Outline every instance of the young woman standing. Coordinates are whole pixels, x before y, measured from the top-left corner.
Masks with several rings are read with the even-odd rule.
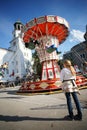
[[[68,110],[69,114],[69,115],[64,118],[67,119],[74,120],[72,119],[78,120],[82,120],[82,113],[80,103],[77,95],[77,91],[79,94],[78,88],[75,82],[76,78],[76,73],[74,67],[72,65],[70,60],[65,60],[63,64],[64,68],[62,69],[60,74],[60,78],[63,84],[62,85],[62,89],[64,92],[66,97]],[[76,106],[77,111],[77,115],[75,115],[74,117],[72,104],[71,99],[71,94],[73,98]]]

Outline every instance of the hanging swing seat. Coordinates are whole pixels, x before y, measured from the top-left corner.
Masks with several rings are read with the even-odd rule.
[[[28,47],[29,49],[33,50],[35,47],[35,43],[30,41]]]
[[[50,47],[46,47],[46,51],[49,53],[50,53],[54,52],[57,48],[56,49],[55,45],[51,45]]]
[[[35,47],[35,46],[34,42],[29,41],[31,42],[27,43],[25,43],[25,47],[31,49],[32,51]]]

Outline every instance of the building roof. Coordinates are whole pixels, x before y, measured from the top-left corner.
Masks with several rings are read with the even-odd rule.
[[[6,48],[1,48],[0,46],[0,49],[7,51],[13,52],[13,51]]]

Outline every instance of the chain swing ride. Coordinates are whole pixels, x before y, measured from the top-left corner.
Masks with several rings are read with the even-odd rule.
[[[41,80],[39,81],[34,82],[30,82],[26,81],[27,82],[23,83],[18,92],[26,92],[31,93],[36,92],[53,91],[57,90],[61,88],[60,83],[60,69],[57,63],[58,59],[58,46],[64,42],[69,35],[69,25],[67,21],[63,18],[58,16],[50,15],[46,16],[44,16],[37,18],[35,18],[27,23],[26,24],[23,28],[22,31],[24,35],[23,36],[23,41],[25,42],[25,46],[32,50],[33,49],[35,49],[36,50],[41,63],[42,63],[42,73]]]

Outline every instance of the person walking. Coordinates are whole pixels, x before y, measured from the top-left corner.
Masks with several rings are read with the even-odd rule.
[[[79,90],[75,82],[76,78],[76,73],[74,67],[72,65],[70,60],[66,60],[63,62],[63,66],[64,66],[60,73],[60,79],[62,82],[62,89],[64,92],[66,97],[68,110],[69,115],[64,117],[66,118],[64,119],[74,120],[72,119],[78,120],[82,120],[82,113],[80,104],[77,93],[81,94],[79,92]],[[72,103],[71,98],[71,94],[72,96],[76,106],[77,112],[78,113],[74,116]]]

